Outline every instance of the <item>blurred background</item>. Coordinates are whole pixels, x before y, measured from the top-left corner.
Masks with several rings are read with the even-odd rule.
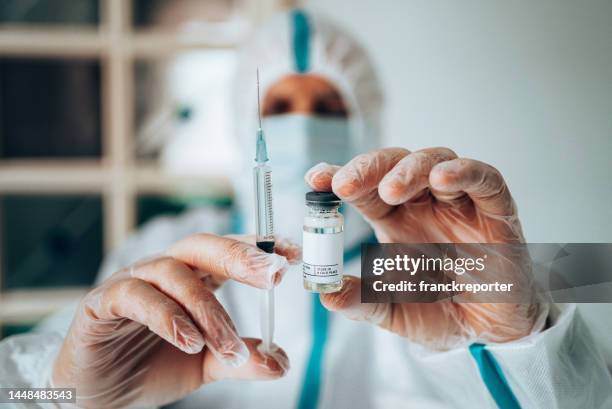
[[[131,231],[156,215],[177,213],[192,205],[227,207],[233,202],[228,177],[235,159],[235,146],[227,131],[232,125],[230,90],[237,48],[255,26],[278,11],[302,4],[329,16],[359,38],[373,58],[386,94],[386,109],[383,123],[385,144],[417,149],[430,146],[448,146],[461,155],[494,164],[504,175],[517,202],[528,242],[612,242],[612,1],[544,0],[536,3],[491,1],[335,0],[1,0],[0,9],[0,337],[24,331],[63,304],[81,296],[94,279],[104,254],[125,239]]]

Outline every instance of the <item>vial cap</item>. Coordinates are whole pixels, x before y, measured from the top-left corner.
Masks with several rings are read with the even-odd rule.
[[[322,205],[335,205],[341,202],[341,199],[332,192],[318,192],[312,191],[306,193],[305,198],[307,202],[316,203]]]

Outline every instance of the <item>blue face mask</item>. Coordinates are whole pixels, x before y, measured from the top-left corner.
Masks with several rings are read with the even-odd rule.
[[[352,156],[351,143],[348,120],[344,118],[326,118],[297,114],[289,114],[268,117],[264,119],[263,126],[266,137],[269,156],[274,173],[274,184],[283,186],[290,183],[296,183],[303,184],[302,180],[305,173],[309,168],[320,162],[326,162],[331,164],[344,165]]]

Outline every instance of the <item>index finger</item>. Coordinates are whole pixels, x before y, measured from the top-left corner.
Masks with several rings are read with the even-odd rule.
[[[290,265],[295,265],[300,263],[302,259],[302,250],[301,246],[286,238],[276,236],[275,238],[273,251],[277,254],[285,257]],[[225,237],[237,240],[251,245],[256,246],[256,235],[245,235],[231,234],[223,236]]]
[[[289,265],[286,257],[273,253],[266,253],[254,246],[231,238],[202,233],[190,236],[176,243],[167,251],[167,255],[177,259],[193,268],[209,273],[219,282],[230,279],[259,288],[270,289],[280,282]]]
[[[334,193],[343,200],[357,208],[367,219],[374,220],[383,218],[394,208],[381,199],[378,192],[378,185],[385,175],[403,158],[411,152],[402,148],[386,148],[357,156],[335,173],[332,180],[332,188]]]

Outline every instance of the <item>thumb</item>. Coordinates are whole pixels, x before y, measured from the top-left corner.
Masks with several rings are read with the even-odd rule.
[[[391,304],[385,303],[362,303],[360,291],[361,287],[361,280],[353,276],[344,276],[341,290],[334,293],[325,293],[320,295],[320,301],[328,310],[341,313],[350,319],[358,321],[366,321],[385,328],[389,326],[391,314]]]
[[[280,348],[273,344],[270,351],[263,351],[261,339],[243,338],[250,354],[249,359],[241,365],[236,367],[228,366],[222,363],[216,359],[209,349],[207,350],[203,363],[204,367],[203,371],[204,375],[203,379],[203,383],[210,383],[216,381],[225,379],[248,380],[272,380],[282,377],[289,369],[289,360],[285,352]]]

